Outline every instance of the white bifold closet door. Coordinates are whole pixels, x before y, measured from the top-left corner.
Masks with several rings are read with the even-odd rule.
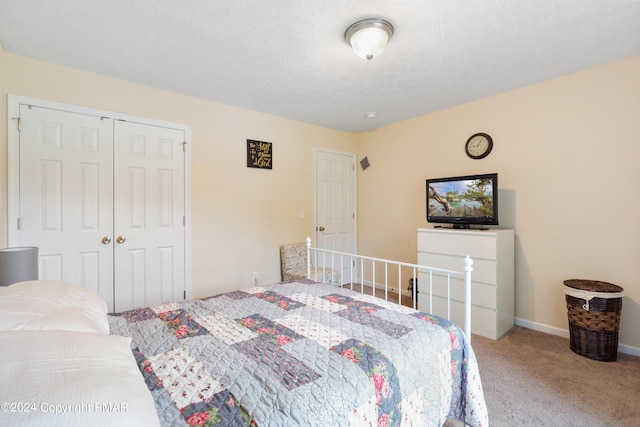
[[[110,311],[121,311],[184,298],[185,284],[185,187],[184,178],[185,158],[182,145],[185,140],[184,130],[180,130],[45,108],[21,105],[20,112],[19,245],[39,247],[39,279],[64,281],[93,289],[106,300]]]

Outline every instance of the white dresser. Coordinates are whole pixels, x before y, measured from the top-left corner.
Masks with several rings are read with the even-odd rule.
[[[418,229],[417,236],[418,264],[463,272],[465,256],[469,255],[473,260],[471,295],[471,324],[473,333],[496,340],[514,326],[514,230],[508,229],[475,230],[435,229]],[[429,282],[428,273],[420,273],[418,279],[418,308],[422,311],[445,317],[447,316],[446,296],[447,296],[446,276],[434,273],[433,288],[433,310],[429,306]],[[461,328],[464,324],[464,279],[451,278],[451,319]]]

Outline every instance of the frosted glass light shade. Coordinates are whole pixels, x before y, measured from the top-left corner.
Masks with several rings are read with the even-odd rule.
[[[0,286],[7,286],[11,284],[23,281],[34,280],[38,279],[38,247],[13,247],[9,248],[0,249]]]
[[[381,53],[384,49],[394,31],[392,25],[387,21],[376,19],[366,19],[355,23],[349,27],[345,33],[345,40],[353,49],[357,56],[370,61]]]

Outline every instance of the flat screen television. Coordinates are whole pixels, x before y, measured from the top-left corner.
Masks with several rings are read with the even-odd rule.
[[[428,222],[433,223],[449,224],[454,228],[469,228],[473,225],[478,225],[482,230],[487,225],[498,225],[498,177],[496,172],[489,174],[484,174],[442,178],[426,180],[426,217]]]

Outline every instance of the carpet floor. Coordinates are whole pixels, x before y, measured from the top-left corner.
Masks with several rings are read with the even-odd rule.
[[[618,360],[614,362],[598,362],[576,354],[570,350],[568,339],[516,326],[508,333],[497,341],[478,336],[472,336],[472,345],[476,354],[488,409],[490,426],[500,427],[527,426],[574,426],[578,427],[623,426],[640,426],[640,358],[618,353]],[[446,422],[445,426],[459,426],[459,423]]]

